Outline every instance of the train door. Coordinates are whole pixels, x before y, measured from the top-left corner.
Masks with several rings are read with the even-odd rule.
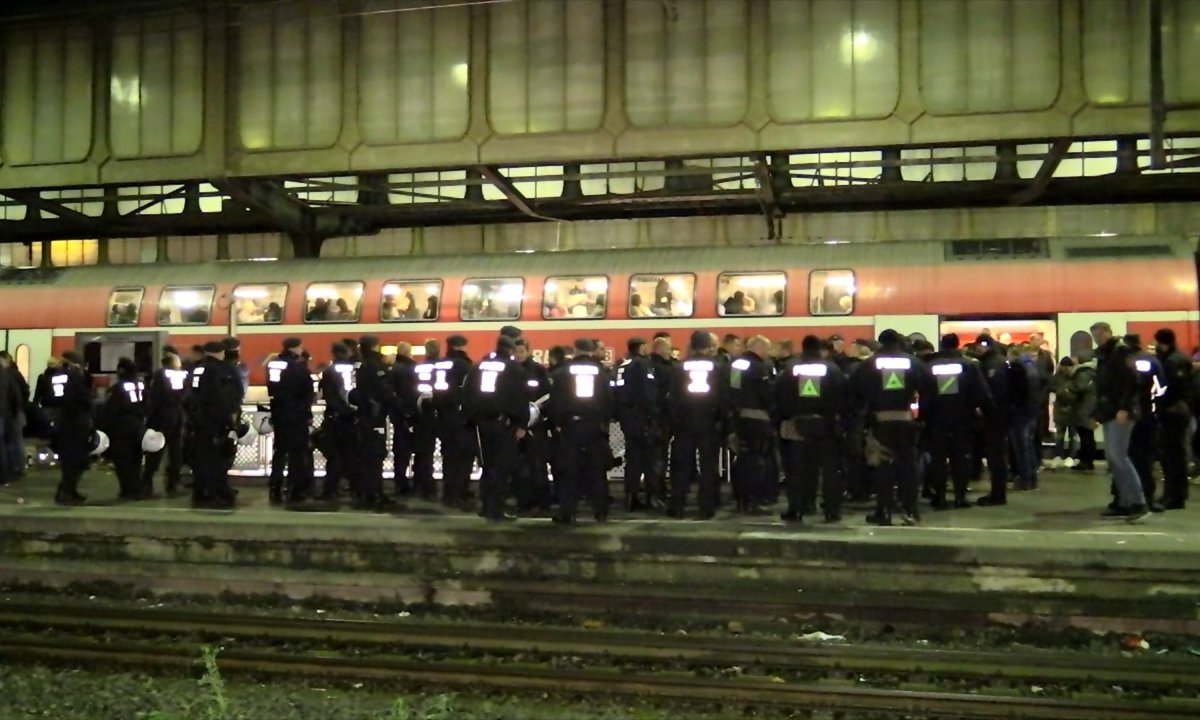
[[[11,330],[7,332],[6,348],[24,377],[32,384],[36,377],[41,374],[52,356],[52,347],[53,331],[49,329],[36,329],[32,330]]]

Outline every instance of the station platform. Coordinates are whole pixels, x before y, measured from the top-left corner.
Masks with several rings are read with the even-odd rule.
[[[746,517],[724,512],[706,523],[615,511],[608,523],[562,528],[541,517],[496,524],[428,502],[408,499],[392,514],[272,508],[260,481],[241,481],[238,508],[232,511],[189,510],[185,497],[126,503],[115,500],[116,482],[108,473],[90,472],[81,487],[90,504],[62,509],[52,504],[55,474],[41,470],[0,492],[0,584],[55,586],[102,581],[156,593],[266,595],[408,605],[679,616],[756,622],[821,618],[919,623],[1020,625],[1030,623],[1108,631],[1157,631],[1200,636],[1200,509],[1155,514],[1136,524],[1099,517],[1110,496],[1104,474],[1043,473],[1041,490],[1011,494],[1007,507],[925,512],[920,527],[874,527],[865,523],[866,506],[848,506],[841,524],[785,524],[776,516]]]

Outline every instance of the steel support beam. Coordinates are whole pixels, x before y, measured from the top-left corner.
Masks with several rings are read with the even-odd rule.
[[[1163,40],[1162,33],[1163,15],[1162,0],[1149,0],[1149,55],[1150,123],[1150,168],[1163,170],[1166,166],[1166,156],[1164,135],[1167,111],[1163,75]]]
[[[540,220],[555,221],[556,219],[542,215],[533,210],[524,196],[507,177],[502,174],[495,166],[482,165],[474,168],[481,176],[499,190],[514,207],[527,216]]]
[[[41,197],[41,191],[26,189],[8,189],[3,191],[3,194],[33,210],[50,212],[61,220],[76,224],[84,230],[110,225],[108,221],[96,217],[92,217],[67,207],[60,202]]]
[[[331,209],[319,211],[305,204],[285,189],[282,180],[224,178],[212,181],[213,185],[230,197],[233,202],[266,219],[291,239],[297,257],[317,257],[322,242],[329,237],[359,234],[368,234],[374,231],[364,216],[349,209]]]
[[[765,154],[755,158],[754,175],[758,185],[757,193],[763,217],[767,227],[767,236],[769,240],[776,241],[782,239],[782,220],[784,213],[780,208],[775,186],[776,178]]]
[[[1037,199],[1046,189],[1066,154],[1072,143],[1071,139],[1059,139],[1054,141],[1049,151],[1046,155],[1033,181],[1026,187],[1012,196],[1010,205],[1023,205]]]

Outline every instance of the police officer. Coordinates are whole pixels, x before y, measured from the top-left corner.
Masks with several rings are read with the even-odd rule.
[[[1188,495],[1187,450],[1187,432],[1191,419],[1193,369],[1190,360],[1177,348],[1175,332],[1169,328],[1162,328],[1155,333],[1157,357],[1166,379],[1166,385],[1157,401],[1161,452],[1160,459],[1163,475],[1163,505],[1166,510],[1183,509]]]
[[[315,437],[326,462],[321,500],[334,501],[339,497],[341,478],[346,477],[353,495],[357,495],[356,469],[358,465],[356,454],[357,443],[355,423],[355,408],[349,403],[349,393],[354,390],[355,368],[350,359],[350,350],[343,342],[334,342],[331,348],[332,362],[322,371],[319,382],[319,391],[325,406],[322,427]]]
[[[1009,384],[1010,375],[1004,351],[989,334],[985,333],[978,337],[975,344],[979,357],[980,366],[991,397],[991,411],[983,417],[983,441],[990,481],[990,492],[976,500],[979,506],[1005,505],[1007,501],[1007,486],[1009,474],[1009,428],[1013,421],[1012,412],[1013,402]]]
[[[481,515],[490,522],[514,520],[515,516],[505,512],[505,505],[517,458],[517,442],[525,436],[530,417],[530,405],[526,399],[524,370],[513,356],[515,346],[511,337],[502,335],[498,338],[496,350],[486,356],[470,371],[464,384],[463,409],[475,430],[482,472],[480,483]]]
[[[417,496],[425,500],[436,499],[436,490],[433,472],[437,438],[436,413],[432,403],[432,396],[435,377],[435,365],[440,359],[440,344],[435,340],[428,340],[425,344],[425,357],[412,368],[413,377],[409,379],[406,374],[403,380],[393,378],[401,404],[414,409],[410,418],[412,449],[412,482]]]
[[[413,453],[412,421],[416,412],[418,397],[416,390],[415,368],[416,364],[412,357],[412,345],[406,342],[397,342],[396,351],[389,373],[389,379],[397,399],[396,406],[390,411],[389,418],[392,429],[392,451],[395,495],[406,496],[413,494],[413,485],[409,479],[408,472]]]
[[[447,338],[447,356],[434,364],[433,403],[437,420],[437,434],[441,444],[443,478],[442,503],[448,506],[462,506],[469,501],[469,482],[477,447],[476,439],[468,427],[466,417],[461,408],[463,383],[474,364],[466,353],[467,339],[459,334]]]
[[[648,357],[648,345],[643,338],[632,338],[627,342],[628,355],[615,369],[615,399],[617,416],[625,440],[625,504],[627,510],[634,511],[644,507],[639,498],[639,490],[644,477],[648,505],[662,497],[661,482],[653,459],[655,434],[659,433],[658,394],[654,366]]]
[[[553,518],[556,523],[571,525],[575,523],[579,493],[581,489],[588,494],[596,521],[606,521],[608,512],[608,497],[606,480],[609,439],[607,428],[613,412],[612,389],[606,381],[603,366],[594,358],[595,344],[591,339],[580,339],[575,342],[575,358],[555,368],[551,375],[551,391],[547,406],[548,415],[557,430],[558,470],[555,481],[559,504],[558,512]]]
[[[734,497],[739,512],[765,512],[771,493],[768,458],[774,453],[772,424],[773,398],[772,388],[773,372],[768,360],[771,341],[760,335],[749,338],[745,345],[745,352],[731,361],[728,375],[730,396],[736,410],[735,424],[737,439],[736,455],[731,472]]]
[[[109,452],[119,484],[119,498],[127,500],[141,500],[150,497],[149,489],[141,487],[142,453],[142,441],[145,430],[145,388],[133,360],[127,357],[123,357],[118,360],[116,376],[108,392],[102,411],[102,425],[110,440]]]
[[[928,366],[927,387],[920,393],[920,413],[927,429],[926,444],[930,454],[929,481],[933,493],[932,506],[939,510],[948,508],[946,497],[947,482],[946,467],[948,461],[954,485],[954,507],[961,508],[971,507],[966,496],[970,476],[971,424],[976,415],[991,413],[991,397],[978,362],[964,356],[960,350],[960,339],[952,332],[941,339],[939,352],[933,356]]]
[[[57,417],[55,443],[55,448],[59,455],[61,470],[61,479],[55,497],[55,504],[68,506],[84,504],[86,498],[77,492],[78,484],[88,466],[93,428],[93,406],[90,384],[83,371],[83,359],[76,351],[67,351],[62,354],[62,363],[48,378],[48,388],[44,403],[55,411]]]
[[[388,370],[379,349],[378,337],[368,335],[361,338],[358,343],[361,362],[356,372],[355,386],[349,400],[357,409],[358,446],[361,459],[360,481],[355,500],[360,509],[384,510],[394,506],[394,501],[385,494],[383,488],[383,467],[387,452],[387,417],[398,411],[399,403],[392,384],[388,379]]]
[[[683,517],[692,481],[697,475],[697,462],[699,463],[698,490],[699,518],[712,519],[719,503],[719,462],[722,443],[730,426],[731,409],[727,388],[727,376],[716,359],[716,338],[709,332],[695,331],[691,337],[688,358],[674,366],[668,398],[674,437],[671,449],[672,496],[668,516]]]
[[[312,491],[312,451],[310,443],[310,429],[314,396],[313,386],[307,363],[302,356],[302,340],[296,336],[284,339],[282,352],[268,363],[268,391],[271,402],[272,424],[274,428],[274,449],[271,466],[270,487],[270,500],[274,505],[284,501],[284,474],[287,473],[287,501],[291,503],[303,502]]]
[[[1141,480],[1147,508],[1154,512],[1162,512],[1165,508],[1155,500],[1157,488],[1153,470],[1157,453],[1158,420],[1157,409],[1159,396],[1167,385],[1167,379],[1158,356],[1144,350],[1139,334],[1127,334],[1124,338],[1125,344],[1133,351],[1138,380],[1139,415],[1134,426],[1128,453]]]
[[[670,494],[667,487],[669,450],[671,441],[670,412],[668,398],[675,365],[679,362],[673,357],[671,336],[661,333],[655,337],[650,358],[654,372],[655,398],[655,416],[658,420],[656,426],[651,429],[651,471],[659,486],[653,489],[647,487],[649,504],[656,509],[665,508]]]
[[[514,477],[514,491],[519,511],[549,510],[551,503],[551,494],[547,469],[549,448],[547,433],[547,424],[540,416],[519,440],[517,467]],[[550,391],[549,372],[533,358],[528,341],[524,338],[517,338],[514,342],[514,357],[525,373],[525,399],[531,403],[545,403]]]
[[[800,521],[804,513],[814,509],[819,480],[826,523],[841,521],[841,504],[844,485],[839,466],[840,433],[849,405],[850,394],[848,381],[835,360],[821,357],[821,341],[816,335],[808,335],[803,339],[801,356],[787,361],[773,391],[781,422],[780,433],[787,486],[788,509],[780,515],[783,521]]]
[[[224,450],[240,414],[240,406],[236,400],[240,394],[239,383],[224,360],[225,346],[221,341],[210,341],[203,346],[205,356],[190,371],[185,402],[188,442],[192,450],[191,464],[194,477],[192,505],[199,508],[226,509],[234,506],[234,494],[228,483],[228,471]]]
[[[883,461],[876,475],[876,511],[867,517],[867,522],[879,525],[891,525],[895,502],[894,486],[899,488],[904,524],[915,525],[919,517],[917,506],[918,493],[916,448],[919,430],[911,409],[917,394],[926,384],[924,368],[917,358],[903,350],[903,338],[895,330],[887,329],[879,337],[880,349],[873,358],[863,363],[852,378],[855,395],[865,411],[868,428],[882,449]]]
[[[165,488],[167,496],[174,496],[178,490],[182,465],[184,424],[183,402],[188,372],[182,369],[179,356],[168,351],[163,355],[161,368],[153,374],[148,388],[146,401],[147,427],[163,434],[165,441],[164,450],[146,455],[141,484],[145,491],[153,493],[153,481],[165,453],[167,460]]]

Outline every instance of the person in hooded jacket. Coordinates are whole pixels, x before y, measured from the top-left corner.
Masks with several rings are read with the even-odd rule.
[[[1008,451],[1009,428],[1012,421],[1012,401],[1009,386],[1008,362],[1002,349],[989,334],[981,334],[975,342],[981,367],[992,399],[992,414],[983,417],[985,453],[991,483],[990,492],[976,501],[980,506],[1004,505],[1007,501],[1007,486],[1009,474]]]
[[[1187,452],[1187,433],[1192,419],[1191,408],[1194,399],[1192,395],[1193,375],[1191,361],[1177,348],[1175,332],[1169,328],[1161,328],[1155,335],[1157,357],[1165,375],[1166,385],[1157,401],[1161,448],[1160,459],[1163,475],[1163,507],[1168,510],[1183,509],[1188,496]]]
[[[1074,402],[1069,420],[1072,424],[1079,439],[1079,450],[1073,470],[1081,472],[1090,472],[1095,470],[1094,463],[1097,453],[1097,445],[1095,437],[1096,379],[1097,362],[1093,357],[1086,360],[1080,359],[1076,362],[1071,377],[1071,386]]]

